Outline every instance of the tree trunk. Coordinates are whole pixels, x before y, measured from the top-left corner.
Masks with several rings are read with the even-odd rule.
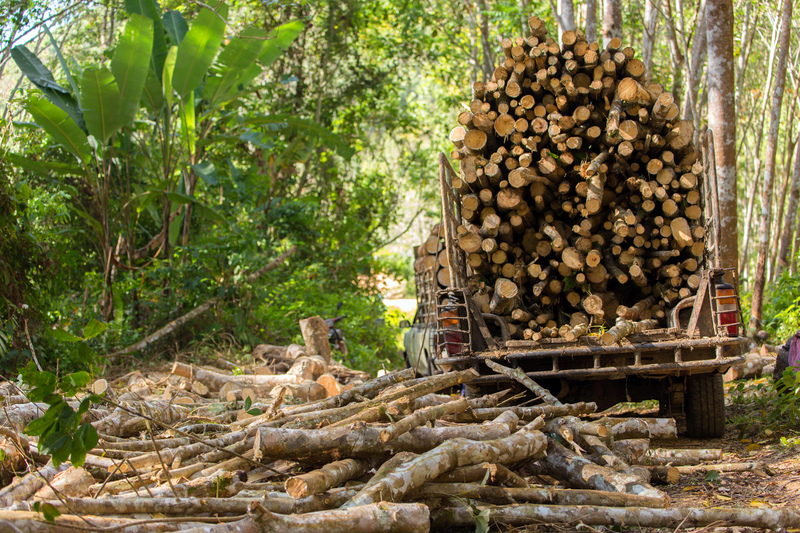
[[[791,203],[790,180],[792,174],[793,158],[795,154],[795,146],[796,140],[793,135],[792,128],[794,117],[794,107],[789,119],[789,130],[786,135],[787,141],[784,151],[784,159],[783,163],[784,177],[778,197],[777,210],[775,218],[777,225],[773,233],[774,236],[770,245],[770,275],[769,279],[774,281],[780,277],[783,267],[779,266],[779,256],[783,233],[787,221],[785,216],[789,213],[785,212],[787,193],[789,197]],[[791,226],[793,219],[788,221]]]
[[[521,406],[474,409],[458,415],[448,417],[448,420],[461,423],[490,420],[492,420],[496,418],[506,411],[512,411],[522,420],[533,420],[539,416],[544,416],[547,418],[563,416],[580,416],[590,414],[595,412],[597,408],[596,403],[587,403],[582,402],[574,404],[569,404],[561,406],[552,406],[548,405],[529,407],[519,407]]]
[[[617,38],[622,39],[622,9],[620,0],[604,0],[603,35],[603,47],[607,46],[612,39]]]
[[[491,524],[500,523],[512,526],[522,526],[546,524],[573,524],[578,520],[587,526],[600,525],[637,528],[666,528],[673,529],[679,524],[683,527],[696,528],[719,523],[729,526],[741,526],[777,530],[800,527],[800,511],[793,509],[778,510],[745,508],[741,509],[689,508],[682,507],[662,509],[627,507],[562,506],[551,505],[522,504],[513,506],[491,507],[478,506],[476,510],[471,507],[448,508],[444,507],[435,510],[432,514],[432,525],[437,530],[446,530],[453,527],[475,527],[477,513]]]
[[[576,29],[574,6],[573,0],[559,0],[560,7],[559,20],[559,40],[564,31],[575,31]]]
[[[538,462],[550,476],[559,480],[574,488],[598,490],[642,495],[666,500],[666,494],[641,481],[639,477],[627,474],[618,473],[608,468],[600,466],[572,452],[552,439],[549,439],[546,457]]]
[[[26,500],[32,496],[43,486],[54,478],[60,472],[65,471],[69,468],[69,464],[62,464],[58,467],[54,467],[50,461],[45,466],[40,469],[17,478],[7,486],[0,489],[0,506],[7,507],[17,501]]]
[[[597,0],[586,0],[586,35],[588,43],[593,43],[597,41]]]
[[[645,67],[645,78],[648,83],[652,78],[655,40],[657,31],[659,10],[656,5],[657,0],[645,0],[645,6],[643,32],[642,56]]]
[[[706,16],[708,59],[708,115],[709,127],[714,133],[714,144],[718,182],[720,220],[718,221],[719,227],[720,242],[716,244],[720,249],[721,266],[728,267],[737,265],[738,257],[736,158],[736,113],[734,96],[733,47],[733,13],[732,0],[722,0],[708,3],[706,7]]]
[[[495,486],[487,486],[476,483],[440,483],[437,479],[437,483],[429,483],[411,495],[415,499],[438,497],[447,495],[499,504],[510,503],[514,502],[559,505],[592,505],[622,507],[636,507],[663,508],[666,504],[666,500],[658,498],[616,492],[574,489],[532,488],[510,488]]]
[[[318,316],[314,316],[299,321],[301,331],[308,355],[320,355],[324,358],[326,362],[330,362],[331,354],[330,343],[328,337],[329,328],[325,320]]]
[[[741,100],[746,70],[750,51],[758,20],[758,13],[751,27],[751,22],[753,6],[751,1],[747,1],[745,5],[745,16],[739,44],[740,53],[737,64],[736,73],[736,102],[737,106],[741,104]]]
[[[701,2],[697,19],[697,23],[691,48],[691,56],[687,79],[686,96],[684,100],[683,111],[683,116],[684,120],[689,120],[693,122],[697,131],[700,131],[700,123],[701,115],[699,111],[698,92],[703,71],[703,67],[706,61],[707,47],[706,0]]]
[[[759,178],[763,162],[760,156],[765,122],[767,117],[766,111],[774,70],[774,57],[777,52],[780,26],[776,24],[773,29],[769,53],[767,74],[764,83],[763,96],[757,116],[760,117],[755,146],[752,152],[756,162],[753,177],[753,193],[749,198],[741,252],[740,250],[739,263],[740,272],[743,279],[745,273],[749,271],[749,247],[752,228],[751,223],[754,212],[754,205],[761,182]],[[742,138],[747,135],[748,125],[747,124],[741,134]]]
[[[351,479],[359,477],[367,472],[371,466],[369,462],[355,459],[347,459],[327,464],[321,468],[310,472],[289,478],[285,483],[286,492],[293,498],[298,499],[311,495],[322,493]]]
[[[761,322],[763,307],[764,290],[766,278],[766,266],[771,223],[772,193],[775,169],[775,164],[781,108],[783,96],[788,58],[788,52],[791,30],[790,24],[793,4],[793,0],[784,0],[780,34],[781,41],[779,58],[776,73],[776,83],[772,98],[772,105],[765,160],[765,170],[761,201],[762,201],[758,253],[754,277],[750,319],[747,330],[752,334],[762,327]],[[724,212],[722,194],[720,194],[720,211]],[[731,195],[735,200],[735,180]],[[737,203],[733,202],[734,212]],[[723,236],[725,230],[723,225]]]
[[[719,461],[722,456],[721,449],[649,449],[640,460],[640,464],[653,465],[670,465],[674,466],[693,465],[715,461]]]
[[[683,74],[685,62],[685,58],[683,52],[683,46],[680,45],[678,39],[678,33],[675,26],[674,17],[672,6],[672,0],[664,0],[665,22],[672,65],[673,84],[672,91],[673,97],[676,104],[680,106],[680,100],[683,95]]]
[[[260,505],[244,519],[240,521],[220,524],[210,524],[186,531],[190,533],[299,533],[306,532],[351,533],[355,531],[362,533],[427,533],[430,529],[429,508],[421,504],[400,504],[382,502],[377,504],[344,509],[321,511],[311,513],[287,515],[280,515],[270,512]]]
[[[738,261],[738,265],[740,276],[743,279],[747,277],[749,266],[749,259],[748,254],[749,244],[752,228],[752,220],[755,207],[755,201],[759,191],[760,180],[753,178],[751,187],[747,195],[747,204],[743,226],[743,234],[742,245]],[[758,176],[760,171],[761,161],[757,160],[755,169],[754,176]]]
[[[489,19],[485,0],[478,0],[476,4],[477,6],[478,25],[480,33],[482,49],[482,66],[484,81],[491,78],[494,71],[494,65],[493,54],[489,39]]]

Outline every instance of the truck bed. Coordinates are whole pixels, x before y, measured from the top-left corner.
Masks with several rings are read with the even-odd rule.
[[[481,367],[481,360],[487,358],[505,360],[515,366],[521,367],[531,378],[554,378],[574,380],[598,380],[619,379],[629,375],[648,375],[654,377],[664,377],[672,375],[703,373],[719,369],[723,371],[728,367],[743,360],[739,347],[748,341],[744,338],[723,336],[715,337],[687,338],[674,329],[659,329],[632,336],[618,345],[603,346],[597,336],[585,336],[571,342],[564,339],[544,339],[537,342],[514,340],[506,341],[504,349],[477,353],[464,356],[438,358],[437,365],[458,368]],[[479,383],[509,381],[504,375],[484,375],[475,380]]]

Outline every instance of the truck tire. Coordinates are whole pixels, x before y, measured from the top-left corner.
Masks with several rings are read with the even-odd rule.
[[[690,376],[687,383],[686,412],[687,433],[690,437],[699,438],[719,438],[723,436],[725,427],[725,413],[723,380],[720,373]]]

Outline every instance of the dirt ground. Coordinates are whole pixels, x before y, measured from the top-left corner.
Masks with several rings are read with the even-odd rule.
[[[651,445],[668,448],[720,448],[723,452],[722,462],[760,462],[766,467],[762,471],[720,473],[717,479],[715,474],[700,473],[691,475],[683,475],[679,484],[665,488],[671,499],[673,506],[702,507],[763,507],[776,509],[800,506],[800,441],[797,437],[800,427],[770,425],[762,423],[758,404],[731,402],[735,384],[727,384],[726,389],[726,410],[728,421],[725,436],[720,439],[697,439],[681,438],[677,441],[654,441]],[[759,381],[747,383],[748,387],[758,387]],[[754,416],[751,423],[747,418],[748,411]],[[781,437],[787,439],[782,444]]]
[[[745,382],[745,392],[735,391],[736,383],[726,384],[726,433],[722,439],[694,439],[681,435],[678,440],[651,440],[651,448],[677,448],[722,449],[722,463],[758,462],[765,468],[750,472],[711,472],[714,466],[709,465],[708,470],[692,474],[682,474],[679,484],[657,487],[670,495],[670,507],[718,508],[800,508],[800,427],[789,425],[780,426],[765,423],[766,412],[763,403],[752,400],[764,392],[766,379]],[[640,528],[612,528],[601,526],[542,526],[514,530],[541,533],[598,532],[638,531],[646,533],[676,532],[679,528],[676,523],[674,528],[664,529]],[[698,533],[745,533],[768,530],[715,524],[702,528],[687,528],[682,530]],[[626,413],[631,416],[657,416],[657,410],[637,410]],[[800,529],[789,529],[788,533],[799,533]],[[786,443],[781,443],[781,437],[786,437]]]

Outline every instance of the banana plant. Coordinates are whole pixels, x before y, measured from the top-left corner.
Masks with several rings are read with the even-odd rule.
[[[199,202],[195,194],[199,179],[215,182],[214,160],[221,144],[260,143],[265,137],[283,135],[294,139],[275,159],[289,166],[317,146],[325,144],[347,158],[353,153],[341,139],[313,122],[302,118],[255,113],[240,117],[240,104],[250,99],[259,75],[287,50],[305,26],[299,21],[288,22],[268,32],[250,26],[234,36],[227,36],[228,5],[218,0],[206,1],[190,24],[177,11],[162,12],[155,0],[124,0],[129,19],[107,66],[83,67],[76,83],[56,48],[68,85],[61,85],[41,61],[23,45],[12,50],[14,61],[37,89],[29,92],[23,104],[37,125],[74,158],[74,164],[32,162],[16,156],[13,161],[32,171],[83,176],[92,185],[94,205],[77,210],[96,234],[98,256],[102,258],[105,283],[103,299],[106,320],[111,320],[114,306],[112,284],[114,268],[136,269],[135,256],[128,255],[129,265],[121,265],[118,240],[130,252],[134,247],[144,211],[152,214],[161,228],[159,254],[169,261],[175,246],[188,243],[193,209],[199,216],[221,219],[212,208]]]
[[[114,222],[116,217],[111,208],[111,197],[120,191],[113,191],[113,178],[118,172],[117,153],[120,145],[111,139],[124,127],[130,126],[138,110],[153,46],[153,21],[145,16],[134,14],[129,19],[112,57],[109,67],[83,68],[79,85],[75,83],[68,69],[64,70],[72,91],[58,84],[50,70],[24,46],[14,47],[11,55],[21,70],[38,90],[30,93],[24,101],[24,106],[36,124],[44,130],[55,143],[65,148],[75,159],[74,173],[85,178],[92,187],[94,209],[78,209],[80,215],[86,218],[94,232],[98,255],[103,258],[104,284],[103,303],[106,319],[111,317],[113,295],[111,281]],[[67,65],[56,46],[54,47],[63,69]],[[96,211],[100,216],[89,215]]]

